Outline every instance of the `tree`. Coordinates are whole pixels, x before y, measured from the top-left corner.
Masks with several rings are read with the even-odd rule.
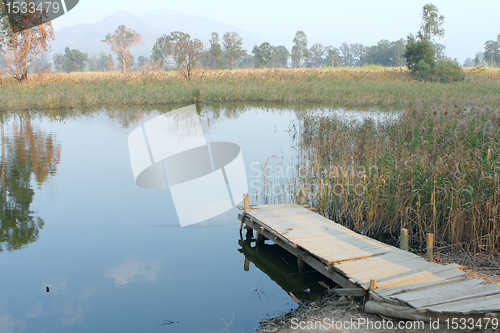
[[[115,69],[114,65],[114,61],[112,55],[108,55],[107,59],[108,65],[109,70],[112,71]]]
[[[98,55],[92,54],[88,57],[87,66],[89,71],[94,71],[101,72],[109,70],[108,58],[105,54],[101,52]]]
[[[246,51],[242,49],[242,45],[243,39],[235,32],[228,32],[222,36],[223,44],[223,54],[226,59],[226,68],[230,68],[233,69],[236,61],[245,55],[246,55]]]
[[[287,50],[285,46],[279,45],[281,46],[273,47],[272,55],[274,66],[275,67],[285,68],[287,67],[288,59],[290,55],[289,51]]]
[[[392,66],[405,66],[405,60],[404,55],[406,46],[405,45],[404,39],[400,39],[396,41],[391,43],[392,47],[392,55],[391,53],[392,61]]]
[[[324,47],[321,43],[316,43],[309,50],[312,67],[319,67],[323,66],[324,61],[324,57],[326,53],[326,49]]]
[[[473,59],[469,57],[470,58],[466,58],[466,60],[464,62],[463,67],[474,67],[475,64],[474,63]]]
[[[43,23],[43,13],[36,11],[33,13],[26,12],[17,14],[17,19],[23,26],[32,26],[32,28],[23,30],[18,32],[14,32],[13,27],[8,23],[8,19],[5,14],[5,10],[2,10],[3,15],[0,15],[0,48],[4,59],[8,64],[13,73],[15,78],[19,81],[25,80],[27,77],[28,64],[36,58],[40,53],[46,52],[50,49],[49,42],[54,39],[54,31],[51,22]]]
[[[249,68],[254,67],[254,57],[246,53],[247,52],[245,50],[245,54],[241,57],[235,62],[235,67],[240,68]]]
[[[325,49],[326,51],[326,57],[324,63],[329,66],[333,67],[338,66],[340,66],[342,62],[341,57],[340,59],[339,49],[336,48],[331,46],[329,46]]]
[[[436,53],[434,44],[428,39],[419,39],[415,38],[411,33],[407,38],[406,50],[405,51],[404,56],[406,59],[406,64],[409,70],[414,71],[416,66],[420,61],[425,62],[431,69],[435,64],[435,57]]]
[[[0,254],[5,249],[9,251],[17,250],[22,248],[38,239],[40,229],[44,227],[44,222],[31,208],[35,193],[33,189],[33,182],[37,183],[39,189],[49,178],[57,173],[57,166],[60,160],[61,146],[53,135],[33,128],[29,112],[12,122],[12,134],[5,136],[4,127],[4,117],[0,117],[1,137],[0,180]]]
[[[209,50],[208,51],[209,57],[208,61],[210,66],[214,69],[219,69],[223,68],[222,49],[222,48],[219,41],[219,35],[215,32],[214,31],[211,35],[211,39],[209,40],[210,46]]]
[[[47,73],[51,71],[51,67],[52,67],[51,63],[48,61],[47,57],[47,53],[42,53],[36,58],[32,61],[28,67],[28,72],[31,73]]]
[[[422,39],[427,39],[432,40],[436,36],[440,37],[444,37],[444,29],[440,27],[444,24],[444,16],[438,15],[438,11],[437,7],[431,4],[427,4],[423,6],[421,15],[422,17],[422,21],[418,35]]]
[[[69,47],[65,47],[65,55],[58,54],[54,54],[53,61],[56,69],[68,73],[76,71],[81,71],[85,70],[87,63],[89,59],[87,54],[75,49],[70,50]]]
[[[272,67],[272,61],[273,47],[268,42],[264,42],[266,43],[263,43],[259,46],[254,46],[252,53],[254,56],[254,66],[257,68]]]
[[[381,40],[376,45],[368,47],[366,53],[363,58],[363,63],[368,64],[377,64],[385,66],[392,66],[392,60],[391,56],[392,50],[391,43],[387,40]]]
[[[454,61],[444,56],[444,47],[440,44],[434,43],[434,37],[444,37],[444,31],[441,27],[444,21],[444,17],[438,15],[437,7],[431,4],[426,4],[422,10],[422,23],[416,38],[411,34],[408,35],[405,53],[406,62],[408,67],[412,72],[415,79],[425,81],[438,81],[444,83],[465,80],[465,74],[456,60]],[[437,47],[439,52],[435,52]]]
[[[499,34],[496,41],[492,40],[486,42],[485,45],[484,58],[484,62],[490,66],[500,65],[500,34]]]
[[[405,51],[404,39],[399,40],[394,42],[390,42],[387,40],[383,40],[379,41],[376,45],[365,48],[367,50],[363,56],[362,63],[365,64],[377,64],[385,66],[405,66],[405,61],[403,55]]]
[[[203,43],[197,39],[191,40],[190,35],[176,30],[169,35],[165,35],[157,39],[153,51],[151,58],[155,60],[171,58],[182,75],[189,80],[195,73],[198,67],[204,48]]]
[[[422,22],[416,38],[411,33],[407,38],[407,42],[405,54],[406,62],[409,69],[413,70],[420,61],[424,61],[429,65],[431,69],[434,67],[436,58],[436,46],[434,43],[434,37],[444,37],[444,29],[440,27],[444,24],[444,17],[439,15],[437,7],[431,4],[426,4],[422,9]],[[441,48],[440,46],[440,52],[442,52]]]
[[[354,56],[351,50],[351,48],[348,43],[343,42],[339,49],[340,53],[340,57],[342,61],[342,65],[345,67],[355,66],[355,61]]]
[[[152,50],[151,57],[150,57],[152,61],[159,63],[160,67],[163,68],[171,51],[170,48],[171,44],[170,43],[171,37],[168,35],[163,35],[163,36],[157,39],[154,45]]]
[[[131,29],[127,29],[124,25],[120,25],[116,31],[113,34],[109,33],[104,40],[101,41],[111,46],[112,50],[117,53],[119,63],[121,64],[122,73],[126,72],[127,65],[130,61],[132,56],[130,49],[136,45],[142,43],[142,38],[140,34]]]
[[[296,67],[301,68],[301,65],[304,60],[309,56],[309,52],[307,46],[307,37],[303,31],[297,31],[295,36],[293,40],[294,46],[292,47],[291,56],[292,61],[295,66]]]
[[[138,69],[143,71],[145,70],[149,71],[151,70],[151,66],[152,64],[151,59],[143,56],[139,56],[137,60]]]

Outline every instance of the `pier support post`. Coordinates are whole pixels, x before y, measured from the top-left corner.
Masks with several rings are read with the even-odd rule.
[[[427,236],[427,260],[430,262],[434,261],[433,260],[433,256],[434,238],[434,234],[432,233],[428,233]]]
[[[303,272],[305,267],[304,264],[303,258],[300,255],[298,256],[297,257],[298,268],[300,272]]]
[[[400,238],[400,248],[406,251],[409,251],[408,233],[408,229],[403,228],[401,229]]]
[[[244,271],[249,271],[250,261],[249,259],[245,257],[244,267]]]
[[[243,195],[244,199],[244,210],[246,211],[250,209],[249,200],[248,193],[246,193]]]
[[[375,279],[370,279],[370,290],[373,290],[377,289],[377,280]]]
[[[304,188],[302,188],[298,191],[297,196],[297,204],[302,205],[306,204],[305,203],[305,200],[306,192]]]
[[[257,232],[256,239],[256,245],[260,245],[264,244],[264,242],[265,238],[263,234],[259,232]]]

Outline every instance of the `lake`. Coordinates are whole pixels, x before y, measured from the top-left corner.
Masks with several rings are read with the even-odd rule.
[[[317,283],[323,277],[312,274],[298,274],[294,259],[270,243],[257,251],[244,233],[240,238],[237,208],[203,222],[181,228],[169,190],[149,190],[136,186],[131,167],[127,141],[130,133],[140,124],[182,105],[155,107],[113,107],[82,111],[70,110],[8,113],[2,117],[2,155],[0,213],[1,222],[0,237],[0,332],[222,332],[248,332],[257,327],[259,320],[295,308],[296,304],[287,293],[292,290],[304,300],[321,294],[322,290]],[[240,146],[247,172],[251,203],[262,202],[262,195],[254,196],[263,186],[261,167],[275,163],[285,165],[292,163],[296,148],[293,137],[303,116],[311,113],[346,112],[308,104],[295,106],[258,104],[197,105],[207,142],[228,141]],[[352,111],[353,118],[359,117],[359,111]]]

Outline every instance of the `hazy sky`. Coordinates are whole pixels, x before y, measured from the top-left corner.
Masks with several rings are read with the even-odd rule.
[[[310,46],[317,42],[327,45],[339,46],[342,42],[372,45],[382,39],[395,40],[417,32],[421,22],[420,12],[422,7],[430,1],[411,0],[355,0],[351,1],[321,0],[298,1],[294,0],[196,0],[172,1],[156,0],[142,1],[120,0],[80,0],[79,4],[70,13],[53,21],[55,29],[80,23],[96,23],[120,9],[139,16],[148,12],[167,9],[186,14],[194,15],[227,23],[255,34],[272,43],[282,43],[289,47],[297,29],[306,32]],[[445,17],[445,38],[439,41],[447,46],[447,55],[462,62],[468,57],[474,58],[476,51],[483,51],[485,41],[495,39],[500,32],[500,0],[454,1],[435,0],[431,2],[438,7],[439,13]],[[138,6],[145,4],[149,6]]]

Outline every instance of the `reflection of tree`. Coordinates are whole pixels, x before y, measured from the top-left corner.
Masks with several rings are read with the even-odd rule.
[[[11,251],[19,249],[26,245],[35,241],[38,237],[39,231],[43,226],[44,222],[40,217],[36,216],[30,208],[34,195],[34,191],[31,187],[31,178],[36,181],[39,188],[47,181],[49,177],[55,174],[57,165],[60,159],[60,147],[57,143],[54,136],[33,128],[29,116],[12,123],[12,133],[7,136],[4,132],[4,120],[0,119],[1,129],[0,208],[0,253],[5,249]]]

